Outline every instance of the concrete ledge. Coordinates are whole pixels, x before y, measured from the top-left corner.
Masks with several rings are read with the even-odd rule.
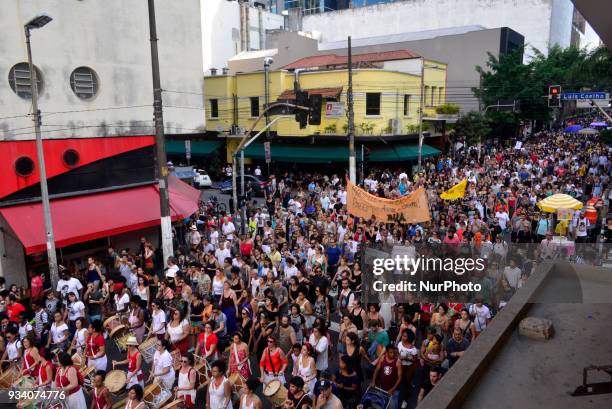
[[[503,346],[531,306],[532,301],[549,277],[555,267],[553,263],[540,264],[537,271],[528,281],[526,285],[517,292],[503,309],[496,316],[488,327],[473,343],[463,356],[444,376],[418,407],[420,409],[450,409],[461,408],[463,403],[498,352]]]

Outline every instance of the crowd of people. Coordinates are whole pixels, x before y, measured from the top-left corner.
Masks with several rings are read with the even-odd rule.
[[[59,284],[52,289],[48,277],[32,271],[28,292],[0,282],[0,345],[4,369],[11,364],[40,387],[57,387],[68,394],[67,407],[75,409],[108,409],[119,399],[105,387],[105,374],[114,369],[126,370],[127,409],[145,408],[144,388],[156,381],[188,407],[258,409],[270,405],[291,409],[367,408],[381,401],[391,409],[405,408],[421,401],[434,388],[449,367],[455,364],[508,300],[529,278],[533,259],[559,257],[560,250],[551,238],[559,234],[577,242],[612,241],[612,223],[602,223],[612,191],[608,186],[612,163],[608,147],[600,143],[596,136],[539,133],[512,144],[496,144],[481,151],[466,149],[425,161],[422,172],[374,168],[362,181],[363,188],[381,197],[397,198],[425,186],[430,204],[431,222],[404,224],[355,218],[346,211],[347,195],[341,175],[307,174],[270,175],[263,204],[248,200],[247,220],[241,221],[229,214],[197,213],[185,221],[175,237],[175,256],[161,261],[158,250],[144,237],[138,248],[107,251],[61,267]],[[504,255],[511,243],[533,243],[535,252],[510,259],[500,272],[482,279],[486,287],[464,302],[363,302],[362,247],[377,244],[390,245],[445,244],[469,247],[484,255]],[[594,197],[603,199],[595,222],[578,212],[561,231],[554,215],[540,211],[536,202],[555,193],[566,193],[584,202]],[[440,194],[465,178],[468,182],[464,197],[454,201],[441,200]],[[122,346],[107,321],[114,317],[127,328]],[[93,370],[89,385],[74,357],[77,352]],[[146,363],[144,345],[154,345],[151,363]]]

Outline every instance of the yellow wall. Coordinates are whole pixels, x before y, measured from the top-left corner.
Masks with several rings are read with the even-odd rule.
[[[407,134],[409,125],[418,125],[418,110],[420,99],[420,76],[400,72],[377,69],[355,69],[353,77],[354,105],[356,134],[378,136],[388,134],[391,120],[396,120],[396,134]],[[206,77],[204,86],[207,111],[206,129],[210,131],[223,130],[228,131],[232,123],[233,99],[232,95],[236,93],[238,104],[238,126],[250,130],[255,120],[251,116],[250,97],[259,97],[259,112],[263,113],[264,95],[263,71],[232,76],[220,76]],[[278,121],[271,129],[281,136],[307,136],[315,134],[347,134],[344,125],[348,123],[346,116],[338,117],[326,117],[324,101],[321,126],[309,126],[301,130],[292,115]],[[438,62],[425,61],[425,84],[430,92],[425,97],[425,116],[435,116],[435,106],[445,103],[446,95],[446,65]],[[346,112],[348,76],[346,70],[303,72],[299,74],[300,89],[343,87],[343,92],[337,100],[343,103]],[[293,89],[294,74],[286,71],[270,72],[270,102],[274,103],[283,91]],[[380,115],[366,115],[366,93],[381,93]],[[210,118],[210,101],[213,97],[219,99],[219,118]],[[404,95],[410,95],[408,115],[404,115]],[[431,105],[431,91],[434,86],[436,91]],[[261,129],[265,123],[262,119],[255,129]],[[335,124],[335,132],[331,130]],[[373,127],[371,131],[366,130]]]

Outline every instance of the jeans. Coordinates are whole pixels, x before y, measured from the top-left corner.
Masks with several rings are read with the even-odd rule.
[[[399,397],[400,393],[399,390],[395,390],[391,397],[391,401],[390,404],[389,409],[400,409],[399,402]]]

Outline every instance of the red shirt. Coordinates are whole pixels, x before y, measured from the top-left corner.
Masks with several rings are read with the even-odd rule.
[[[38,383],[39,385],[44,384],[50,380],[47,376],[47,372],[46,369],[51,366],[51,374],[53,374],[53,364],[49,361],[47,361],[43,364],[38,366]]]
[[[95,356],[105,344],[105,338],[100,334],[96,334],[98,335],[94,338],[92,335],[88,336],[86,343],[86,356],[91,357]]]
[[[7,305],[6,308],[6,312],[8,317],[11,322],[19,322],[19,313],[25,311],[25,307],[19,303],[15,302],[13,305]]]
[[[43,282],[41,276],[33,276],[31,280],[31,297],[35,299],[39,298],[42,295],[43,291]]]
[[[244,242],[240,244],[240,251],[243,256],[250,256],[253,248],[253,243],[250,241],[246,242]]]
[[[211,349],[212,345],[217,345],[218,341],[217,335],[214,333],[210,333],[212,334],[208,335],[204,332],[198,335],[198,343],[202,349],[203,346],[205,352],[200,354],[205,355]]]
[[[73,365],[68,367],[58,369],[55,379],[55,382],[58,387],[67,387],[70,383],[67,376],[67,373],[72,370],[77,371],[77,370]],[[82,388],[78,384],[75,388],[68,392],[69,396],[77,392]],[[78,377],[78,373],[76,376]]]

